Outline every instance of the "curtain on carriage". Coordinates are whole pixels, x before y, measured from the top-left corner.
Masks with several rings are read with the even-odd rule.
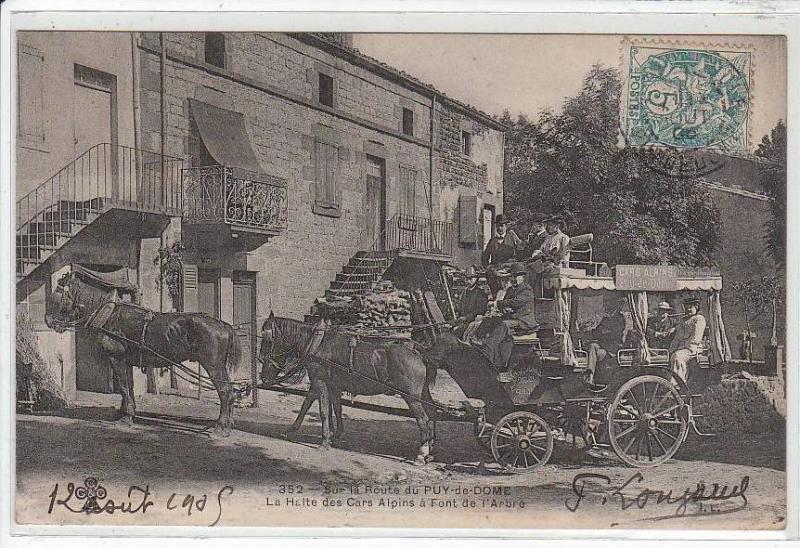
[[[727,361],[731,359],[731,351],[725,330],[722,314],[720,300],[720,292],[717,290],[712,290],[708,294],[709,332],[710,343],[712,355],[712,363],[715,364]]]
[[[556,316],[559,322],[559,328],[562,338],[560,348],[561,351],[560,358],[562,365],[568,365],[574,367],[577,363],[570,334],[571,310],[571,292],[557,287],[554,298]]]
[[[636,292],[628,292],[626,296],[632,319],[633,327],[637,335],[638,343],[638,350],[635,363],[640,364],[649,364],[651,361],[651,353],[647,342],[646,335],[648,316],[648,300],[646,291],[640,291]]]

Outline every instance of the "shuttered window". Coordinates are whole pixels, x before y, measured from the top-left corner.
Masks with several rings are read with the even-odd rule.
[[[199,278],[198,267],[195,265],[183,264],[182,278],[183,284],[181,310],[187,312],[196,312],[199,310],[198,295],[198,276]]]
[[[43,103],[43,55],[38,49],[20,44],[18,50],[18,136],[22,144],[41,148],[45,142]]]
[[[417,171],[411,167],[405,166],[400,166],[400,205],[401,213],[412,217],[416,216],[416,195]]]
[[[316,200],[319,204],[330,207],[338,206],[337,191],[338,161],[338,147],[321,141],[315,141],[315,164]]]

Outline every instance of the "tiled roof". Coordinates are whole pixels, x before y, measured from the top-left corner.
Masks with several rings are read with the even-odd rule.
[[[433,94],[444,103],[474,115],[483,122],[499,130],[504,131],[508,129],[498,118],[468,104],[448,96],[431,85],[420,80],[405,72],[366,54],[354,47],[345,45],[341,41],[333,39],[328,33],[290,33],[293,37],[308,43],[384,76],[389,76],[401,81],[414,90],[426,94]]]

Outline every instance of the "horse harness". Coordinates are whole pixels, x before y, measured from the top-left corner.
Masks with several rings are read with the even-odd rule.
[[[88,319],[85,326],[95,328],[109,335],[116,336],[128,340],[128,339],[108,329],[106,326],[116,310],[119,303],[116,301],[110,301],[103,305],[92,315]],[[142,328],[140,334],[139,341],[130,341],[139,346],[139,367],[145,374],[147,369],[143,362],[143,359],[147,329],[155,315],[152,310],[141,308],[144,312]]]

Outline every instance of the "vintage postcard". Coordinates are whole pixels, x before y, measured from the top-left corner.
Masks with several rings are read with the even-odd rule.
[[[15,526],[384,527],[411,529],[633,529],[782,531],[794,520],[787,499],[787,425],[787,344],[787,37],[778,33],[681,34],[665,23],[664,33],[391,34],[338,32],[18,30],[12,37],[16,324],[13,516]]]

